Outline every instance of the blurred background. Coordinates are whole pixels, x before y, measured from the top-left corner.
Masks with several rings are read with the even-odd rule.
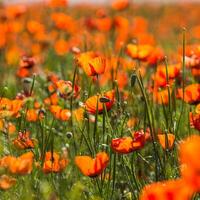
[[[192,2],[200,2],[200,0],[133,0],[133,2],[138,3],[148,2],[163,3],[175,3]],[[71,4],[84,3],[88,3],[103,4],[108,3],[111,1],[107,0],[69,0],[70,5]],[[14,3],[31,3],[44,1],[46,0],[2,0],[2,2],[9,3],[7,4]]]

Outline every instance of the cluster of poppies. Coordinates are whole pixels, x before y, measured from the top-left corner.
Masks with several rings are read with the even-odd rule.
[[[160,16],[160,22],[152,18],[153,22],[142,16],[141,5],[133,4],[128,0],[113,0],[106,6],[76,6],[70,7],[68,0],[49,0],[42,3],[27,5],[0,5],[0,73],[2,77],[0,81],[0,154],[0,189],[5,190],[14,188],[20,176],[33,174],[33,176],[66,173],[66,177],[59,176],[59,180],[68,178],[69,174],[75,174],[69,184],[75,183],[82,175],[87,176],[102,198],[112,199],[120,197],[128,199],[127,194],[131,193],[131,198],[139,198],[143,200],[185,200],[190,199],[200,191],[199,170],[200,137],[198,135],[200,128],[200,50],[199,38],[200,28],[198,24],[199,14],[198,6],[180,5],[176,7],[177,14],[173,19],[169,18],[172,8],[167,4],[164,15],[158,8],[147,6],[147,14],[151,8]],[[170,47],[170,51],[164,48],[171,40],[180,36],[174,33],[179,25],[189,25],[191,32],[192,41],[183,30],[183,42],[175,47]],[[191,15],[186,18],[179,8],[192,10]],[[167,167],[175,169],[176,175],[167,174]],[[88,188],[83,192],[96,195],[95,189]],[[150,30],[155,23],[156,30]],[[77,168],[82,173],[74,173]],[[74,164],[76,168],[70,169]]]

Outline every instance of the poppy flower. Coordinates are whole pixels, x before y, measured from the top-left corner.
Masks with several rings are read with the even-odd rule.
[[[185,87],[184,101],[187,103],[191,104],[195,104],[199,102],[200,102],[200,84],[196,83],[194,84],[192,84]],[[177,94],[177,98],[179,99],[183,99],[183,91],[182,89],[178,89]]]
[[[171,88],[169,93],[168,89],[162,89],[164,90],[154,91],[153,96],[154,101],[159,104],[162,105],[162,104],[167,105],[169,102],[169,95],[171,95]]]
[[[152,51],[153,51],[153,47],[150,45],[142,45],[128,44],[126,47],[126,51],[127,55],[131,56],[130,57],[134,59],[138,59],[142,61],[146,61],[148,57],[148,55],[149,57]]]
[[[14,185],[15,185],[16,181],[16,179],[6,175],[1,175],[0,178],[0,189],[5,190],[9,189],[10,188]]]
[[[28,21],[27,25],[27,29],[31,34],[35,34],[40,33],[45,31],[45,29],[44,25],[39,22],[34,20],[29,20],[31,21]]]
[[[102,113],[104,108],[103,104],[105,104],[105,106],[108,112],[111,109],[114,103],[114,90],[112,90],[107,92],[106,92],[102,95],[96,95],[91,97],[86,100],[85,105],[86,111],[92,114],[95,114],[96,112],[97,106],[97,102],[98,104],[98,113],[100,114]],[[100,102],[100,99],[102,98],[106,99],[106,102],[104,103]]]
[[[36,63],[36,61],[34,57],[32,57],[24,55],[24,57],[23,55],[20,59],[19,66],[17,73],[17,76],[21,78],[23,78],[27,77],[31,75],[31,70],[32,70]]]
[[[166,137],[166,134],[159,134],[157,135],[158,139],[159,142],[163,149],[172,149],[174,145],[175,136],[173,134],[169,133],[168,133]]]
[[[56,86],[53,84],[49,84],[48,86],[48,90],[50,93],[54,93],[56,90]]]
[[[200,169],[200,164],[198,160],[198,159],[200,152],[200,136],[198,135],[192,135],[181,143],[179,147],[179,155],[181,167],[181,174],[188,184],[190,186],[194,189],[194,191],[199,192],[200,190],[200,177],[199,173]]]
[[[76,56],[76,58],[78,63],[82,68],[88,76],[94,76],[99,75],[104,73],[106,66],[106,59],[104,57],[96,55],[94,52],[85,52]]]
[[[133,133],[133,137],[124,137],[120,138],[112,139],[111,143],[111,147],[115,152],[125,154],[133,152],[133,151],[141,149],[144,146],[145,142],[145,136],[144,132],[138,131],[137,131]]]
[[[51,107],[50,105],[50,111],[54,116],[55,118],[60,120],[63,121],[68,121],[70,119],[71,115],[71,114],[70,110],[66,109],[62,109],[60,106],[56,105],[52,105]]]
[[[34,109],[28,109],[26,113],[26,120],[30,122],[34,122],[38,120],[38,115],[36,110]]]
[[[107,166],[109,161],[109,157],[108,157],[107,153],[103,152],[99,152],[94,159],[89,156],[76,156],[75,159],[75,163],[83,175],[91,177],[95,177],[101,174],[103,171]]]
[[[94,26],[95,26],[97,30],[104,32],[107,32],[111,29],[112,25],[112,19],[109,17],[105,17],[101,18],[97,18],[93,20]]]
[[[153,183],[148,185],[143,188],[139,199],[142,200],[174,200],[176,199],[187,200],[191,199],[193,192],[187,185],[184,180],[180,179],[176,179],[178,180],[172,180],[160,182]]]
[[[59,97],[57,93],[55,91],[54,93],[50,95],[49,100],[52,105],[57,105],[59,100]]]
[[[30,138],[30,132],[26,131],[22,133],[23,132],[20,132],[18,133],[18,137],[15,139],[13,141],[14,146],[20,149],[25,149],[34,148],[36,141],[35,139]]]
[[[17,4],[15,5],[6,6],[5,9],[6,17],[10,19],[13,19],[18,17],[24,14],[25,12],[26,14],[27,8],[25,5],[19,5]]]
[[[185,61],[186,67],[190,68],[194,68],[198,69],[200,66],[200,48],[199,48],[200,46],[195,44],[193,45],[187,45],[185,51]],[[180,52],[182,53],[182,49]]]
[[[62,109],[60,106],[56,105],[52,105],[52,107],[51,105],[49,109],[50,111],[54,116],[57,120],[58,119],[60,118],[60,113]]]
[[[162,49],[158,48],[154,48],[153,50],[147,59],[148,64],[153,65],[154,65],[164,60],[164,53]]]
[[[179,64],[169,65],[167,69],[168,69],[168,77],[167,76],[166,69],[166,67],[162,65],[158,66],[156,72],[153,76],[153,80],[154,80],[155,87],[166,87],[166,85],[169,84],[171,85],[177,76],[179,76],[181,68],[181,63],[177,63]],[[168,78],[168,81],[170,82],[167,83],[167,78]]]
[[[45,157],[44,163],[43,165],[43,169],[42,169],[44,173],[50,173],[52,172],[57,173],[63,171],[66,167],[69,162],[67,158],[63,157],[59,157],[61,156],[55,152],[54,151],[52,155],[52,152],[46,152]]]
[[[13,123],[9,122],[8,122],[7,126],[7,130],[10,135],[15,133],[16,129],[16,127]]]
[[[71,114],[70,110],[66,109],[62,109],[60,113],[60,120],[64,121],[68,121],[70,119],[71,115]]]
[[[76,120],[77,121],[79,122],[83,120],[84,118],[84,112],[85,112],[84,108],[80,107],[81,108],[78,108],[74,110],[73,109],[73,114],[72,114]]]
[[[66,7],[68,4],[68,0],[49,0],[48,3],[49,6],[53,8],[62,7]]]
[[[63,30],[71,34],[73,34],[77,29],[77,25],[76,21],[72,18],[73,17],[65,14],[66,13],[60,12],[55,12],[57,13],[53,13],[51,16],[52,19],[55,24],[55,25],[58,29]]]
[[[70,81],[58,80],[55,84],[56,87],[61,97],[66,99],[70,97],[71,97],[73,91],[73,97],[75,98],[79,95],[80,89],[80,87],[75,84],[74,87],[74,91],[72,87],[72,82]]]
[[[9,117],[17,117],[19,116],[19,112],[23,105],[23,101],[21,100],[16,99],[12,100],[5,98],[1,98],[0,101],[0,118]]]
[[[34,156],[32,152],[27,152],[18,157],[8,156],[6,156],[1,159],[0,160],[0,167],[6,168],[10,173],[14,174],[25,175],[31,173],[32,169],[33,162],[33,158]]]
[[[69,47],[67,41],[66,41],[62,39],[61,39],[57,41],[56,42],[54,47],[57,54],[61,56],[67,53],[69,49]]]
[[[127,8],[129,4],[129,0],[114,0],[112,3],[111,7],[115,10],[119,11],[122,10],[126,9]]]

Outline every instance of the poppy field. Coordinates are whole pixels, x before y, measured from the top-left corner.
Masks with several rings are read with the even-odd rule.
[[[0,200],[138,200],[196,200],[200,199],[200,92],[200,3],[179,2],[172,4],[139,3],[129,0],[112,0],[105,4],[83,4],[72,5],[68,0],[47,0],[40,3],[28,4],[0,4],[0,166]]]

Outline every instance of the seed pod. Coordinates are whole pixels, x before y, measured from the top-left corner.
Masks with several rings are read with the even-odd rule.
[[[99,99],[101,103],[106,103],[110,102],[110,99],[106,97],[100,97],[100,99]]]
[[[135,84],[137,79],[136,80],[137,77],[135,73],[134,72],[131,76],[131,87],[134,87]]]
[[[67,132],[66,135],[68,139],[72,138],[73,135],[72,132]]]

